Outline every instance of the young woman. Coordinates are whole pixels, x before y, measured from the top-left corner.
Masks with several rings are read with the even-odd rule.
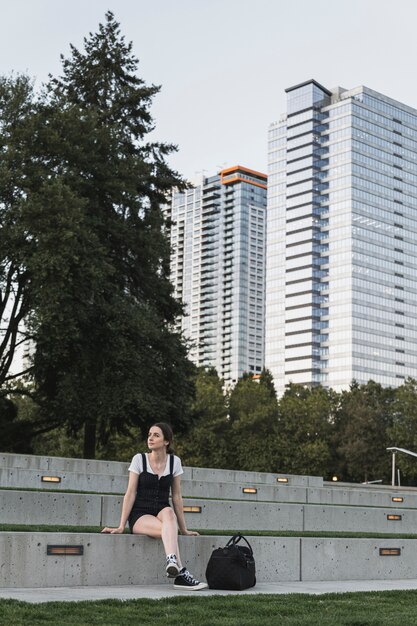
[[[183,510],[183,503],[180,485],[180,477],[183,471],[180,459],[172,451],[173,432],[168,424],[160,422],[153,425],[149,431],[147,442],[150,453],[134,455],[129,470],[129,482],[123,501],[120,523],[118,528],[103,528],[102,533],[122,534],[128,521],[132,534],[143,534],[156,538],[161,538],[166,552],[166,572],[168,577],[174,578],[174,588],[184,590],[198,590],[207,588],[207,583],[197,581],[182,564],[178,544],[178,525],[181,535],[196,536],[200,533],[187,530]],[[170,489],[172,494],[173,511],[169,504]]]

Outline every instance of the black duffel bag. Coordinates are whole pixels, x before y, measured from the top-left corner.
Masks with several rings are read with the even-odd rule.
[[[212,589],[241,590],[252,587],[256,584],[255,566],[255,562],[252,549],[248,541],[240,534],[233,535],[224,548],[218,548],[213,551],[208,562],[206,570],[206,579],[209,586]],[[246,542],[247,546],[236,545],[242,540]]]

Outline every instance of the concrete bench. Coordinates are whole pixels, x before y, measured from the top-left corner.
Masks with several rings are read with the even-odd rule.
[[[109,526],[118,526],[122,504],[122,496],[110,496],[38,492],[0,491],[0,524],[19,524]],[[221,530],[225,528],[230,529],[261,530],[302,530],[303,522],[303,510],[302,505],[281,504],[260,502],[242,503],[235,501],[222,501],[193,499],[185,501],[185,518],[189,528]]]
[[[417,491],[407,491],[397,488],[382,489],[374,488],[373,490],[356,488],[349,488],[339,489],[330,487],[324,488],[290,486],[292,485],[277,486],[265,484],[220,482],[213,483],[209,482],[182,480],[182,494],[187,497],[202,497],[251,501],[261,501],[284,502],[316,504],[328,504],[350,506],[365,506],[405,508],[417,508]]]
[[[40,470],[44,473],[57,471],[67,473],[90,473],[118,475],[126,475],[130,463],[124,462],[83,459],[61,457],[19,454],[17,453],[0,453],[0,467],[5,468]]]
[[[102,493],[124,493],[127,486],[128,478],[127,473],[114,475],[107,473],[102,474],[77,472],[56,471],[26,468],[0,467],[0,487],[47,489],[87,491]],[[212,471],[205,473],[198,471],[199,478],[191,478],[191,469],[187,467],[182,478],[183,490],[187,487],[195,489],[201,482],[201,489],[209,488],[214,497],[240,497],[244,488],[251,488],[257,491],[265,487],[265,494],[269,493],[271,499],[275,489],[281,488],[281,493],[287,495],[291,493],[288,489],[295,490],[289,500],[306,501],[307,480],[300,480],[306,477],[285,477],[288,482],[281,483],[276,479],[284,477],[275,475],[275,481],[261,483],[244,476],[237,476],[238,472],[231,472],[229,476],[226,471],[216,479],[212,478]],[[233,496],[228,494],[222,495],[220,485],[234,486]]]
[[[0,524],[36,525],[102,526],[102,515],[103,497],[98,494],[82,494],[60,493],[29,491],[0,490]],[[119,518],[122,498],[114,496],[114,509],[119,505]]]
[[[0,487],[15,488],[27,488],[40,490],[45,489],[51,489],[65,491],[71,490],[82,491],[89,491],[101,493],[124,493],[128,483],[128,478],[127,474],[114,476],[110,474],[96,474],[61,472],[34,469],[18,468],[0,468]]]
[[[189,528],[220,530],[266,530],[366,532],[387,533],[391,534],[412,533],[417,532],[417,510],[404,508],[344,506],[280,503],[256,501],[242,502],[235,500],[216,500],[192,498],[184,499],[186,521]],[[0,524],[70,525],[79,526],[117,526],[119,522],[123,496],[114,496],[95,494],[78,494],[26,491],[0,490]]]
[[[119,535],[115,536],[84,533],[8,533],[0,533],[0,553],[2,557],[2,566],[0,570],[0,587],[14,588],[95,585],[119,585],[172,584],[166,578],[164,570],[165,557],[161,542],[142,536]],[[249,537],[255,556],[258,582],[316,581],[331,580],[384,580],[417,578],[417,540],[341,539],[311,538]],[[225,545],[229,537],[202,536],[198,537],[180,537],[180,548],[183,560],[197,578],[204,579],[206,565],[213,549]]]
[[[130,463],[123,462],[53,457],[30,455],[23,455],[12,453],[0,453],[0,468],[7,469],[34,470],[41,474],[62,475],[78,474],[97,475],[108,475],[115,479],[119,477],[127,479],[127,473]],[[197,468],[185,466],[183,479],[213,482],[231,482],[268,484],[275,485],[279,483],[302,487],[313,486],[319,487],[323,485],[323,477],[303,476],[285,474],[243,471],[208,468]]]
[[[396,534],[408,533],[413,534],[417,533],[417,509],[403,509],[368,507],[354,507],[323,505],[304,505],[304,516],[303,531],[329,531],[379,533]]]
[[[188,498],[207,498],[227,500],[255,501],[342,505],[347,506],[364,506],[404,508],[417,508],[417,489],[410,489],[375,486],[371,489],[364,486],[326,487],[305,487],[288,484],[263,484],[247,481],[226,482],[194,480],[182,478],[182,494]],[[70,491],[123,494],[127,485],[127,476],[104,474],[62,473],[58,475],[33,469],[11,468],[0,468],[0,487],[43,490]]]
[[[400,487],[382,486],[370,488],[363,486],[357,486],[348,484],[344,488],[328,486],[328,487],[317,488],[311,487],[306,490],[306,503],[323,504],[328,504],[352,506],[377,506],[375,507],[417,508],[417,491],[415,488],[406,490]]]
[[[323,486],[323,478],[316,476],[307,476],[276,473],[268,473],[230,470],[203,468],[185,468],[184,478],[196,481],[215,482],[229,482],[238,483],[243,485],[248,484],[281,485],[285,485],[297,487],[308,487],[310,486],[319,487]]]

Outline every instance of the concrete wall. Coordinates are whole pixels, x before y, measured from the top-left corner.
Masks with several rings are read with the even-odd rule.
[[[122,535],[43,533],[0,533],[0,587],[43,587],[89,585],[170,584],[165,575],[164,563],[165,557],[161,542],[145,537]],[[330,580],[402,579],[417,578],[417,540],[338,539],[249,537],[255,556],[258,582],[270,582]],[[196,577],[204,580],[206,564],[213,549],[225,545],[229,537],[206,536],[202,537],[180,537],[180,548],[183,560]],[[85,553],[81,556],[47,556],[47,545],[82,545]],[[398,548],[401,556],[380,556],[380,548]]]
[[[182,492],[185,497],[200,497],[218,499],[233,499],[245,501],[261,501],[320,504],[329,504],[349,506],[369,506],[403,508],[417,508],[417,490],[408,490],[392,488],[373,488],[347,487],[342,489],[338,487],[308,487],[288,484],[258,483],[251,481],[236,480],[236,482],[226,482],[215,480],[188,479],[184,478],[182,482]],[[69,490],[102,493],[124,494],[127,485],[127,474],[92,474],[64,472],[58,473],[33,469],[0,467],[0,487],[45,490],[53,489],[64,492]],[[62,482],[57,483],[43,482],[41,477],[58,475]],[[257,490],[255,494],[243,494],[243,487],[251,487]],[[392,497],[403,497],[403,503],[393,502]],[[212,470],[206,470],[208,475]]]
[[[209,498],[230,499],[246,501],[261,501],[284,502],[303,503],[307,501],[307,494],[308,488],[304,487],[284,485],[285,486],[278,486],[248,482],[240,482],[236,483],[228,482],[206,482],[195,480],[181,480],[182,492],[185,497],[202,497]],[[256,493],[244,493],[243,488],[251,488],[256,489]]]
[[[404,488],[399,488],[387,486],[371,487],[349,485],[343,488],[337,487],[308,488],[306,502],[318,504],[327,504],[357,506],[369,506],[405,508],[417,508],[417,490],[404,490]],[[392,497],[400,497],[404,500],[401,502],[393,502]]]
[[[356,539],[341,539],[301,538],[301,580],[308,581],[343,580],[379,580],[408,579],[417,577],[417,540],[392,539],[386,540]],[[380,556],[379,552],[381,548],[399,548],[401,552],[400,556]]]
[[[200,507],[202,513],[185,513],[185,519],[188,527],[193,529],[228,530],[284,530],[288,529],[299,531],[303,530],[303,506],[299,505],[282,503],[283,504],[260,502],[256,503],[229,501],[221,501],[193,499],[184,501],[184,505]],[[109,498],[103,498],[103,521],[107,526],[107,519],[113,520],[118,523],[120,516],[120,507],[114,506],[114,501]]]
[[[68,458],[60,457],[28,455],[13,453],[0,453],[0,467],[9,468],[16,468],[49,471],[84,473],[92,473],[118,475],[126,475],[129,463],[110,461]]]
[[[0,468],[10,468],[33,470],[42,470],[42,473],[49,472],[57,474],[92,474],[103,475],[108,474],[113,477],[121,476],[126,478],[128,468],[130,464],[122,462],[51,457],[31,455],[23,455],[12,453],[0,453]],[[184,479],[215,482],[233,482],[269,484],[277,485],[277,478],[287,479],[289,485],[306,487],[311,486],[319,487],[323,485],[323,477],[302,476],[274,473],[270,473],[203,468],[184,467]]]
[[[77,526],[101,526],[102,496],[98,495],[38,492],[2,490],[0,494],[0,524],[72,525]]]
[[[404,491],[394,488],[379,490],[352,488],[339,489],[330,487],[326,488],[304,487],[287,485],[277,486],[266,484],[249,483],[209,482],[182,480],[182,493],[187,497],[206,497],[211,498],[234,499],[248,501],[264,501],[338,505],[404,508],[417,508],[417,492]],[[243,487],[251,487],[256,489],[256,494],[243,493]],[[401,497],[403,502],[394,502],[393,497]]]
[[[186,498],[183,505],[200,507],[200,512],[186,512],[185,517],[188,527],[196,529],[231,530],[266,530],[370,532],[394,534],[415,533],[417,528],[417,509],[398,508],[358,507],[265,502],[259,501],[243,502],[236,500],[213,500],[194,498]],[[94,494],[81,494],[0,490],[0,524],[30,524],[90,526],[117,526],[119,522],[123,497]],[[400,516],[400,519],[389,520],[390,515]]]
[[[72,490],[79,491],[90,491],[100,493],[124,493],[126,489],[128,480],[127,473],[117,475],[67,472],[33,469],[0,467],[0,487],[14,488],[51,489],[62,491]],[[265,484],[257,483],[250,480],[223,481],[206,478],[208,480],[186,478],[186,473],[182,479],[182,491],[184,496],[202,497],[265,500],[299,502],[305,502],[307,498],[307,487],[287,484],[281,486],[276,483]],[[257,494],[243,494],[242,490],[245,486],[257,489]],[[60,482],[43,482],[41,477],[59,477]]]
[[[279,478],[285,480],[288,486],[293,486],[304,487],[311,486],[318,487],[323,486],[323,477],[293,475],[274,473],[267,473],[229,470],[202,468],[187,468],[191,470],[191,478],[196,481],[219,482],[228,482],[239,483],[243,485],[260,484],[277,485]],[[188,479],[188,475],[183,477]]]
[[[0,524],[39,524],[103,526],[115,526],[119,524],[122,502],[122,496],[109,496],[37,492],[0,491]],[[245,502],[192,499],[183,501],[185,505],[200,507],[201,513],[185,513],[186,524],[191,528],[204,529],[279,530],[291,529],[299,531],[303,530],[303,505],[282,504],[259,502]]]
[[[162,542],[141,536],[119,535],[43,533],[0,533],[0,587],[43,587],[89,585],[170,584],[165,575],[165,557]],[[300,572],[300,543],[298,538],[266,538],[254,537],[249,539],[256,556],[258,582],[279,581],[298,581]],[[180,537],[180,549],[183,562],[197,578],[205,580],[205,569],[212,550],[225,545],[229,537],[207,537]],[[47,556],[47,545],[83,545],[85,553],[81,556]]]
[[[63,491],[71,490],[82,491],[89,491],[101,493],[124,493],[126,489],[128,481],[128,475],[92,474],[46,471],[33,469],[11,468],[0,468],[0,487],[17,488],[27,488],[43,490],[46,489],[51,489]],[[41,477],[55,477],[60,478],[60,482],[43,482]]]
[[[183,483],[184,505],[201,507],[201,513],[185,513],[188,527],[197,529],[324,531],[390,533],[393,539],[354,539],[259,537],[250,538],[255,553],[258,581],[263,582],[309,580],[324,580],[417,578],[416,540],[395,539],[396,534],[417,532],[417,489],[384,486],[325,484],[321,478],[199,468],[185,468]],[[0,587],[18,587],[169,583],[165,576],[162,542],[141,536],[70,533],[17,533],[1,532],[0,537]],[[104,495],[125,493],[128,463],[1,454],[0,459],[0,486],[32,488],[38,491],[0,490],[0,523],[102,526],[119,524],[122,495]],[[179,537],[182,555],[190,570],[199,578],[204,579],[206,564],[213,549],[225,544],[228,537]],[[83,556],[47,556],[47,544],[81,544],[84,550]],[[400,556],[380,556],[380,548],[399,548]],[[41,476],[60,475],[61,483],[41,483]],[[242,487],[256,487],[256,494],[243,494]],[[67,493],[68,489],[98,492],[93,494]],[[286,484],[277,483],[278,475],[288,479]],[[404,498],[402,503],[392,502],[394,496]],[[389,521],[388,515],[398,515],[400,519]],[[51,493],[44,489],[57,489]]]
[[[385,509],[370,507],[319,506],[314,505],[304,505],[304,531],[333,531],[356,532],[369,532],[394,534],[405,533],[417,533],[417,509],[397,509],[389,508]],[[399,516],[400,519],[389,520],[388,516]]]
[[[323,482],[322,477],[313,477],[213,469],[185,467],[182,482],[183,495],[187,497],[197,497],[297,503],[326,504],[353,506],[364,506],[417,508],[417,488],[392,487],[388,485],[365,485]],[[123,494],[127,485],[127,473],[128,463],[13,454],[1,453],[0,458],[0,487],[66,491],[70,490],[103,493]],[[57,476],[62,480],[58,483],[42,482],[42,476]],[[257,494],[242,494],[243,487],[251,487],[257,490]],[[404,498],[401,503],[391,501],[394,496]],[[277,483],[278,478],[288,478],[288,483]]]

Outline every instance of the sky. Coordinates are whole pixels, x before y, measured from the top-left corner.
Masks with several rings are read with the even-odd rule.
[[[189,180],[202,172],[211,176],[223,168],[239,164],[263,172],[267,171],[267,129],[286,109],[286,88],[313,78],[327,88],[338,86],[352,88],[362,84],[411,106],[417,108],[416,51],[417,2],[412,0],[78,0],[0,0],[0,74],[25,73],[33,77],[38,89],[48,76],[61,74],[60,55],[69,56],[71,44],[82,49],[84,37],[97,30],[107,10],[113,11],[127,41],[133,41],[133,50],[139,61],[138,75],[148,84],[161,85],[161,91],[154,99],[151,110],[155,124],[152,139],[176,144],[179,150],[168,158],[170,165]]]

